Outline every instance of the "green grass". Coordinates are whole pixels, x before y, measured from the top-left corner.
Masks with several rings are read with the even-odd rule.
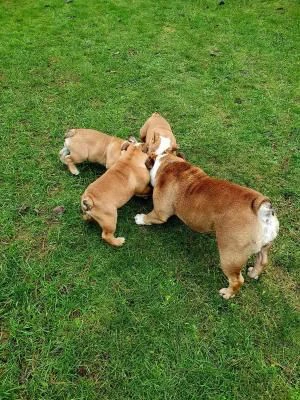
[[[1,204],[0,337],[0,399],[175,400],[296,400],[300,399],[299,382],[299,215],[300,149],[298,71],[299,3],[295,0],[225,0],[224,6],[213,0],[160,0],[156,2],[148,0],[75,0],[71,2],[60,0],[3,0],[0,4],[0,61]],[[168,119],[187,158],[210,174],[252,187],[271,197],[281,224],[280,234],[273,246],[269,268],[257,283],[247,278],[240,294],[228,303],[218,296],[218,290],[227,282],[220,269],[214,236],[196,234],[174,218],[163,226],[137,227],[133,222],[135,213],[151,210],[151,200],[132,199],[119,213],[117,233],[128,240],[122,249],[113,249],[101,241],[98,226],[85,224],[80,218],[79,199],[86,186],[105,170],[101,166],[80,165],[81,176],[72,177],[58,159],[64,132],[71,127],[88,127],[125,137],[138,132],[146,118],[154,111],[159,111]],[[62,216],[55,215],[52,209],[61,204],[67,209]]]

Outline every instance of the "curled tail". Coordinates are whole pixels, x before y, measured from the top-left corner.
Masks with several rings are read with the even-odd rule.
[[[264,203],[267,204],[267,202],[270,206],[270,208],[272,208],[270,200],[266,197],[262,195],[259,195],[253,199],[251,203],[251,207],[254,213],[257,215],[260,208]]]
[[[74,136],[76,133],[76,129],[72,129],[68,130],[65,134],[65,138],[69,138]]]
[[[82,199],[81,204],[82,211],[85,213],[89,211],[93,208],[94,204],[94,203],[91,197],[87,195]]]

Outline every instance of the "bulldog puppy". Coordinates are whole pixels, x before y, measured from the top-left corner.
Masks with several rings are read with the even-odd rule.
[[[153,210],[148,214],[136,214],[135,219],[136,223],[140,225],[162,224],[172,215],[178,216],[184,223],[197,232],[215,232],[220,256],[221,267],[229,282],[229,287],[221,289],[219,293],[226,299],[233,297],[237,293],[244,281],[241,270],[251,254],[257,254],[254,267],[248,268],[248,275],[257,280],[268,260],[267,254],[272,242],[276,238],[279,228],[279,223],[269,199],[257,191],[208,176],[203,170],[190,164],[184,160],[171,154],[157,156],[154,165],[150,172],[151,182],[154,187],[153,192]]]
[[[154,153],[155,155],[159,155],[165,152],[172,152],[177,150],[178,148],[175,137],[172,132],[171,128],[168,122],[158,113],[153,113],[147,120],[143,126],[140,130],[140,136],[141,140],[147,144],[148,148],[148,154]]]
[[[107,171],[99,178],[87,187],[81,198],[81,206],[84,220],[94,220],[99,224],[102,229],[102,238],[108,243],[113,246],[122,246],[125,241],[125,237],[115,237],[114,234],[116,229],[117,219],[117,209],[121,207],[131,199],[135,195],[145,195],[153,189],[149,186],[150,178],[149,172],[145,164],[148,158],[147,153],[143,152],[144,148],[144,144],[132,144],[125,142],[121,148],[122,153],[118,161]]]
[[[125,140],[117,137],[111,136],[95,130],[89,129],[70,129],[65,135],[65,140],[63,149],[59,153],[62,163],[66,164],[70,172],[75,175],[79,175],[79,172],[75,165],[87,161],[98,163],[104,166],[108,169],[120,158],[122,145],[125,143]],[[129,142],[137,142],[132,136]]]

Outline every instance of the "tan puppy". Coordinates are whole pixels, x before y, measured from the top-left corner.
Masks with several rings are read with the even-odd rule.
[[[105,241],[114,246],[121,246],[126,240],[122,237],[115,237],[114,234],[116,229],[117,219],[117,209],[121,207],[131,199],[136,194],[143,195],[151,191],[151,187],[149,186],[150,178],[149,172],[145,164],[148,158],[147,154],[143,152],[144,144],[131,144],[127,141],[122,147],[123,150],[120,159],[107,171],[98,179],[88,186],[81,198],[81,207],[84,214],[83,218],[86,220],[94,220],[99,224],[102,229],[102,237]]]
[[[148,154],[154,153],[155,155],[159,155],[165,152],[171,152],[177,150],[178,148],[175,137],[172,132],[171,128],[168,122],[158,113],[154,113],[147,120],[143,126],[140,130],[140,139],[148,145]]]
[[[68,166],[69,171],[74,175],[78,175],[79,172],[75,165],[87,161],[98,163],[104,166],[108,169],[121,157],[121,147],[125,142],[125,140],[117,137],[111,136],[95,130],[89,129],[70,129],[65,135],[65,140],[63,149],[59,153],[61,161]]]
[[[200,232],[215,232],[219,251],[222,270],[229,280],[229,287],[220,290],[220,295],[227,299],[235,296],[244,281],[241,270],[251,254],[257,254],[255,266],[249,268],[248,275],[252,278],[257,279],[268,261],[267,254],[272,242],[278,234],[279,224],[268,198],[253,190],[226,181],[213,178],[205,174],[203,170],[171,154],[158,156],[150,173],[151,177],[151,182],[154,187],[153,194],[154,209],[148,214],[137,214],[135,218],[136,223],[141,225],[160,224],[166,222],[170,216],[176,215],[193,230]]]

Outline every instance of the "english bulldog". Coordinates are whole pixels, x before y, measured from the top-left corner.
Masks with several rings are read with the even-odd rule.
[[[177,150],[178,148],[175,137],[169,124],[159,113],[153,113],[146,121],[143,126],[140,130],[140,136],[141,140],[147,144],[148,148],[148,154],[152,153],[156,155],[164,154],[162,153],[167,152],[172,152]]]
[[[219,251],[221,267],[229,282],[229,287],[220,289],[219,294],[226,299],[233,298],[239,290],[244,281],[241,271],[243,266],[252,254],[257,254],[254,267],[248,268],[248,275],[257,280],[268,261],[268,251],[279,230],[279,223],[269,199],[257,191],[223,180],[208,176],[203,170],[172,154],[157,156],[150,174],[153,187],[153,210],[148,214],[137,214],[134,221],[139,225],[161,224],[167,221],[170,216],[176,215],[187,225],[192,229],[198,232],[215,232]]]
[[[100,177],[88,186],[81,198],[81,206],[84,220],[94,220],[99,224],[102,229],[102,238],[108,243],[113,246],[122,246],[125,241],[125,237],[114,237],[117,221],[117,210],[129,201],[135,195],[144,195],[151,193],[152,189],[149,185],[150,179],[149,171],[145,165],[148,158],[148,154],[144,152],[144,144],[132,144],[126,141],[121,148],[122,153],[118,161]]]
[[[64,147],[62,149],[59,153],[60,159],[62,163],[66,164],[70,172],[75,175],[79,175],[79,171],[75,165],[87,161],[98,163],[104,166],[108,169],[113,165],[114,165],[121,155],[121,147],[126,141],[123,139],[113,136],[91,129],[83,129],[70,129],[65,135]],[[130,142],[137,142],[134,138],[130,136]]]

